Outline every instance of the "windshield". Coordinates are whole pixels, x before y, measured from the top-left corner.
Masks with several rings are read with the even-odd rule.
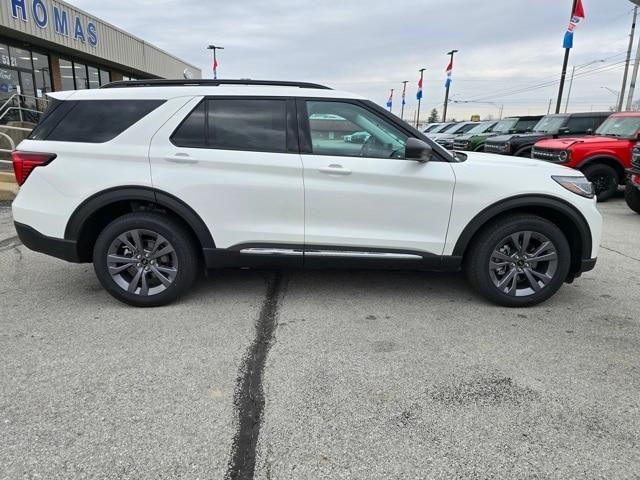
[[[506,119],[499,121],[493,130],[494,133],[508,133],[517,124],[518,120],[517,118],[514,118],[510,119]]]
[[[437,128],[442,126],[442,124],[432,124],[434,125],[430,125],[423,130],[423,133],[431,132],[436,130]]]
[[[611,117],[604,122],[598,129],[596,132],[597,135],[608,136],[612,136],[622,138],[627,138],[631,139],[637,136],[638,132],[640,129],[640,117]]]
[[[451,130],[450,133],[455,134],[461,134],[466,133],[476,126],[476,124],[472,123],[464,123],[466,124],[461,124],[456,126],[456,128]]]
[[[444,126],[440,129],[433,132],[431,133],[443,133],[453,131],[451,130],[459,124],[453,123],[452,124],[448,124]]]
[[[478,134],[485,133],[491,130],[491,128],[496,124],[493,122],[487,122],[479,124],[478,124],[468,131],[469,134]]]
[[[546,116],[541,119],[534,128],[533,131],[537,133],[557,133],[561,127],[565,124],[567,117],[563,116]]]

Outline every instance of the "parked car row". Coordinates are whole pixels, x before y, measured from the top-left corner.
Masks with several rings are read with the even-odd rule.
[[[629,176],[625,192],[625,199],[629,207],[638,214],[640,214],[640,147],[635,147],[633,151],[631,168],[627,172]]]
[[[630,172],[632,165],[632,152],[640,137],[640,113],[629,112],[612,114],[607,112],[582,113],[520,117],[510,117],[498,122],[482,122],[464,135],[442,135],[435,141],[451,150],[483,152],[536,159],[563,165],[580,170],[594,186],[598,201],[604,201],[614,196],[620,186],[628,182],[627,202],[637,206],[638,186],[638,171],[634,174]]]

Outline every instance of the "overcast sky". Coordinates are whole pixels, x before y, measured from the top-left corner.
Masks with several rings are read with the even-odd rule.
[[[212,77],[210,53],[204,48],[212,43],[226,47],[220,56],[219,77],[313,81],[364,95],[381,104],[386,103],[390,88],[396,88],[394,111],[399,114],[401,82],[409,79],[406,115],[413,115],[416,104],[415,95],[419,68],[426,67],[423,112],[443,105],[446,51],[459,48],[451,94],[454,101],[478,100],[504,105],[505,114],[546,113],[549,99],[557,95],[557,84],[563,56],[562,41],[570,16],[571,0],[396,0],[392,2],[377,0],[325,0],[319,1],[265,0],[129,0],[125,1],[71,0],[73,4],[202,68],[204,77]],[[574,84],[570,111],[606,110],[615,103],[615,95],[601,87],[620,91],[633,7],[628,0],[583,0],[587,19],[577,30],[570,65],[606,60],[582,69]],[[498,115],[498,108],[491,104],[451,104],[450,113],[460,119],[475,113]],[[542,88],[528,88],[545,83],[557,82]]]

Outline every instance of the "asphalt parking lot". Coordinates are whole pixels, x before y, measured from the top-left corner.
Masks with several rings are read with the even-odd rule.
[[[0,206],[0,478],[13,479],[170,479],[252,478],[266,479],[551,478],[636,478],[640,477],[640,220],[619,198],[600,206],[605,218],[605,233],[598,267],[540,307],[520,311],[493,307],[470,290],[462,276],[399,272],[270,271],[227,271],[210,274],[183,302],[162,309],[137,310],[119,304],[101,289],[90,265],[71,265],[27,250],[16,240],[7,203]]]

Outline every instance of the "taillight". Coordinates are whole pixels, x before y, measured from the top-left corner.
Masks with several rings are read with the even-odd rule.
[[[12,151],[12,161],[15,175],[18,185],[23,185],[32,171],[37,167],[44,166],[48,164],[56,158],[56,154],[17,151]]]

